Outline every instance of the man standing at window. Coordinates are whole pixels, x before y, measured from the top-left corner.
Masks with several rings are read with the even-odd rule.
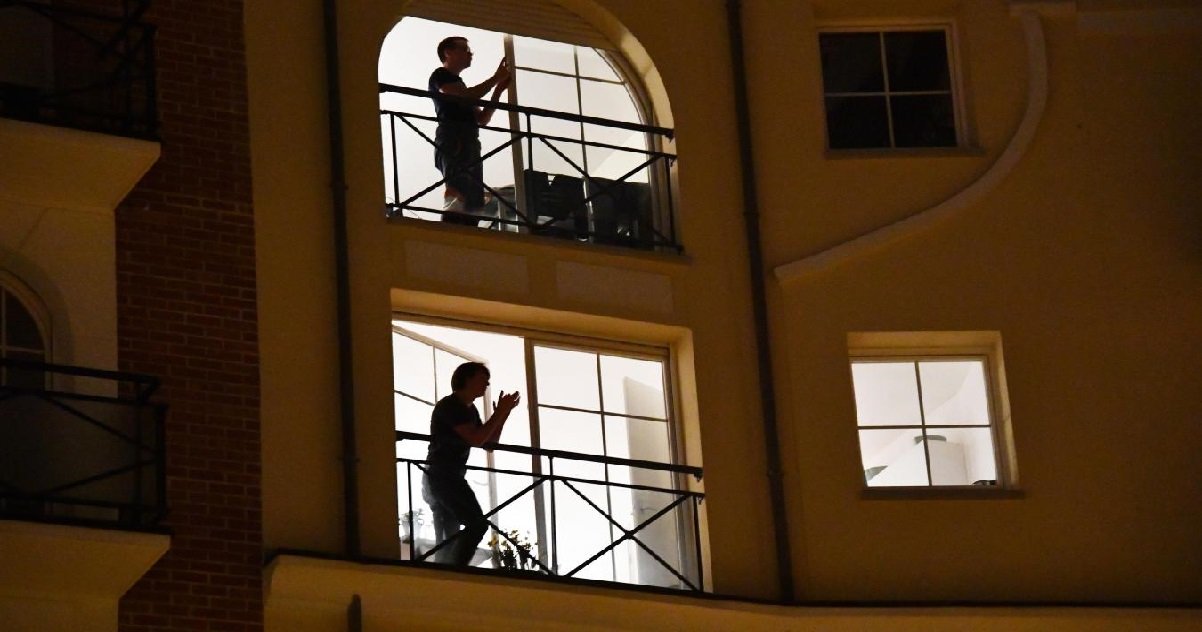
[[[442,221],[458,224],[476,226],[479,220],[472,215],[480,215],[485,205],[479,127],[488,123],[496,109],[439,97],[448,96],[468,100],[480,100],[492,88],[491,102],[495,103],[509,84],[510,76],[507,60],[502,59],[492,77],[477,86],[468,87],[460,77],[460,73],[471,65],[473,54],[465,37],[449,37],[438,43],[437,52],[442,65],[434,70],[429,79],[429,90],[434,99],[437,120],[435,165],[444,176],[446,185]]]
[[[437,541],[441,544],[454,538],[436,553],[434,561],[456,565],[468,565],[488,528],[475,495],[466,481],[466,465],[471,447],[478,447],[497,440],[510,413],[520,403],[520,393],[507,394],[502,391],[489,420],[483,424],[473,402],[484,395],[489,384],[490,370],[479,362],[467,362],[457,367],[451,378],[452,393],[436,403],[431,418],[431,437],[427,459],[427,471],[423,479],[423,497],[431,508]]]

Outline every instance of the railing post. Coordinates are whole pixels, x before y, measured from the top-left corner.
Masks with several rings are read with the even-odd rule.
[[[557,535],[557,516],[555,486],[554,457],[549,456],[548,459],[549,472],[551,485],[551,497],[550,502],[551,506],[550,525],[551,532],[552,562],[551,568],[558,577],[559,573],[559,565]]]
[[[410,553],[409,558],[411,561],[416,560],[416,534],[414,528],[414,519],[413,521],[414,512],[412,488],[412,462],[406,460],[406,488],[408,500],[409,540]]]

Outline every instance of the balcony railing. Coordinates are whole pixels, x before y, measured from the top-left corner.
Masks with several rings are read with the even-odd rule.
[[[553,579],[585,579],[702,592],[704,585],[699,534],[699,509],[705,495],[685,488],[688,476],[700,480],[703,472],[697,467],[503,444],[488,444],[493,466],[468,466],[468,483],[487,498],[482,502],[491,537],[486,536],[472,563],[499,569],[523,571]],[[431,511],[422,498],[422,477],[428,465],[420,455],[430,440],[429,435],[397,431],[398,455],[398,471],[402,559],[432,563],[436,553],[451,545],[459,534],[437,542],[431,523]],[[503,462],[511,467],[498,467]]]
[[[166,511],[163,429],[166,405],[149,401],[158,386],[158,380],[148,376],[0,358],[0,518],[107,525],[133,529],[154,528]]]
[[[87,11],[55,5],[42,0],[0,0],[0,41],[5,42],[5,55],[0,57],[0,117],[151,140],[157,137],[157,122],[154,56],[154,27],[140,21],[149,0],[122,2],[123,12],[113,14]]]
[[[671,129],[498,102],[474,101],[440,95],[432,97],[429,91],[380,83],[379,93],[442,99],[491,107],[511,114],[511,126],[481,126],[481,130],[501,133],[507,139],[494,148],[483,148],[479,163],[488,164],[489,159],[504,160],[504,151],[518,148],[525,159],[501,167],[514,175],[512,184],[482,183],[489,201],[479,218],[488,228],[649,250],[683,251],[675,236],[669,171],[677,156],[648,148],[674,136]],[[431,165],[437,144],[430,131],[437,119],[427,114],[381,109],[381,122],[385,135],[386,184],[390,194],[386,206],[390,217],[436,217],[444,214],[443,209],[421,204],[420,200],[444,184],[445,178],[412,187],[397,160],[404,153],[419,152]],[[533,131],[537,122],[574,123],[581,128],[642,133],[644,142],[637,148]],[[588,148],[635,157],[623,173],[602,178],[580,163]],[[536,148],[557,158],[555,167],[536,164]],[[568,173],[550,173],[551,168]],[[576,160],[567,153],[578,153]]]

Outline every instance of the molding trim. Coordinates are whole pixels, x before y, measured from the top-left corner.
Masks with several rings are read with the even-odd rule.
[[[1025,6],[1019,16],[1023,29],[1026,44],[1028,82],[1026,111],[1010,142],[991,167],[975,181],[940,204],[817,253],[776,267],[774,273],[779,283],[795,281],[871,252],[884,248],[926,230],[982,200],[998,186],[1024,156],[1032,141],[1046,109],[1048,93],[1048,67],[1045,37],[1040,17],[1045,11],[1044,5],[1071,5],[1075,12],[1075,2],[1017,2],[1011,4]]]

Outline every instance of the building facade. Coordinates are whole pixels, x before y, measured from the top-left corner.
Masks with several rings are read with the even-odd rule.
[[[0,614],[12,629],[114,630],[673,629],[854,630],[1195,629],[1202,624],[1201,484],[1193,473],[1202,383],[1191,356],[1202,315],[1199,215],[1202,125],[1189,106],[1201,92],[1202,8],[1172,0],[801,0],[791,1],[465,0],[157,2],[145,5],[18,3],[0,10],[4,31],[32,60],[6,66],[0,128],[2,430],[9,448],[0,548],[6,568]],[[481,462],[479,496],[502,532],[517,524],[532,542],[530,570],[457,569],[431,564],[419,479],[425,407],[445,392],[446,361],[486,360],[500,391],[515,383],[526,399],[498,449]],[[462,75],[473,86],[509,58],[514,82],[482,138],[492,206],[477,227],[442,222],[426,77],[439,60],[409,43],[460,32],[470,37],[476,60]],[[71,99],[79,59],[108,59],[102,73],[121,89],[99,100],[119,121]],[[594,394],[551,356],[590,357]],[[516,541],[494,532],[480,555],[518,550]],[[515,365],[494,358],[485,338],[514,346]],[[55,474],[90,453],[94,473]],[[430,375],[431,396],[410,388],[409,375]],[[91,32],[84,56],[64,33]]]

